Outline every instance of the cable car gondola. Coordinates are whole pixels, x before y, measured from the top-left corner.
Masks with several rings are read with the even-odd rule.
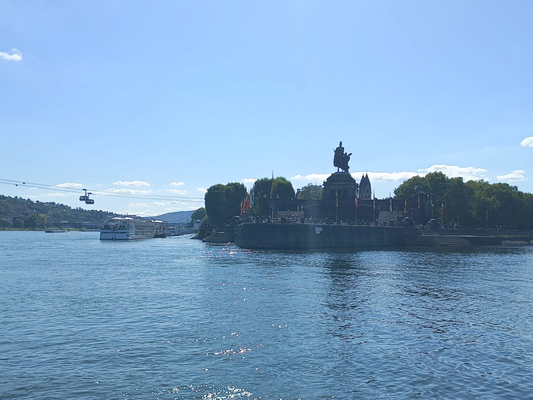
[[[83,189],[85,193],[85,194],[79,197],[80,202],[81,201],[83,201],[87,204],[94,204],[94,200],[89,198],[89,195],[93,194],[91,192],[87,193],[87,189]]]
[[[85,194],[85,195],[80,196],[79,199],[81,201],[87,201],[89,198],[87,194],[87,189],[81,189],[84,190]]]

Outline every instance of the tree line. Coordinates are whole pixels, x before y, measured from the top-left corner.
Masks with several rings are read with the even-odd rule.
[[[402,183],[394,192],[396,198],[407,199],[422,195],[427,197],[425,202],[427,215],[446,225],[461,225],[467,227],[508,228],[529,229],[533,228],[533,194],[526,193],[519,191],[517,187],[504,183],[491,184],[485,181],[472,181],[464,182],[461,177],[449,178],[441,172],[434,172],[423,176],[416,176]]]

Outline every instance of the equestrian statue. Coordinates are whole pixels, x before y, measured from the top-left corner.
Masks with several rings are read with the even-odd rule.
[[[349,167],[348,163],[352,154],[353,153],[348,154],[344,152],[344,148],[342,145],[342,140],[334,151],[334,159],[333,163],[336,168],[337,166],[337,171],[338,173],[340,169],[344,172],[349,172]]]

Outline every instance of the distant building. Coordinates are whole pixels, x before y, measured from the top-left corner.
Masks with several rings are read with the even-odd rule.
[[[195,220],[193,226],[193,230],[194,232],[198,232],[200,230],[201,222],[200,220]]]
[[[359,186],[359,196],[360,200],[372,200],[372,196],[371,185],[368,175],[369,174],[363,174]]]

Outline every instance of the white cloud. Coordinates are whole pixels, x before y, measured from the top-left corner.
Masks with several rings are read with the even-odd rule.
[[[290,178],[290,180],[302,180],[312,182],[316,182],[320,184],[327,179],[330,175],[331,174],[310,174],[303,176],[299,174],[295,176]]]
[[[64,197],[68,196],[64,193],[57,192],[53,193],[48,193],[40,195],[40,196],[45,197]]]
[[[511,173],[497,176],[498,181],[522,181],[526,180],[524,175],[525,171],[523,170],[516,170]]]
[[[533,147],[533,136],[525,138],[524,138],[520,144],[521,146],[526,147]]]
[[[197,188],[197,190],[205,194],[207,191],[207,189],[203,188]]]
[[[175,204],[186,204],[185,202],[177,201],[169,201],[167,202],[155,201],[151,203],[142,202],[134,203],[130,203],[129,206],[132,207],[156,207],[167,206]]]
[[[130,203],[129,206],[132,207],[150,207],[150,204],[148,203]]]
[[[159,213],[149,210],[142,211],[140,210],[135,210],[129,209],[131,210],[125,210],[118,212],[119,214],[132,216],[145,217],[150,217]]]
[[[462,177],[464,181],[475,180],[481,180],[485,178],[483,175],[487,170],[482,168],[468,167],[451,166],[442,164],[434,165],[426,169],[419,169],[418,171],[425,174],[435,172],[441,172],[450,178]]]
[[[104,192],[108,193],[117,194],[128,194],[133,195],[140,194],[145,195],[151,193],[151,190],[146,190],[126,189],[109,188],[104,191]]]
[[[83,187],[84,186],[80,183],[78,183],[66,182],[61,184],[55,185],[55,187],[61,188],[65,188],[82,189]]]
[[[357,180],[361,180],[359,178],[367,173],[371,182],[377,181],[388,182],[395,182],[408,180],[414,176],[420,175],[421,176],[426,175],[419,172],[407,172],[409,171],[397,172],[395,171],[391,173],[387,172],[355,172],[350,174]]]
[[[137,187],[142,186],[146,187],[150,186],[150,183],[143,181],[136,180],[134,181],[117,181],[113,183],[113,185],[126,186],[128,187],[133,186]]]
[[[12,51],[13,54],[9,54],[5,52],[0,52],[0,59],[3,59],[9,61],[21,61],[23,60],[21,52],[15,48],[13,48]]]
[[[172,182],[168,185],[173,186],[181,186],[185,185],[185,183],[180,181],[181,182]]]
[[[253,178],[246,178],[241,180],[242,183],[247,184],[253,185],[257,179]]]
[[[181,195],[185,195],[187,191],[186,190],[172,189],[167,189],[167,191],[175,194]]]

